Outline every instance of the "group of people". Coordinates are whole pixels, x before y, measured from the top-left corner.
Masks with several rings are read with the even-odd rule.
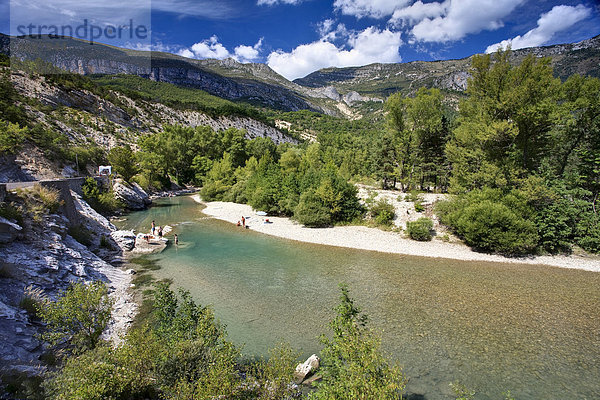
[[[154,219],[151,224],[151,232],[154,237],[155,233],[159,238],[162,238],[163,236],[163,227],[160,226],[159,225],[157,229]],[[174,241],[175,245],[178,245],[179,242],[177,234],[174,234]]]
[[[155,222],[153,219],[151,226],[151,231],[152,235],[156,235],[160,238],[162,238],[163,234],[163,228],[160,226],[159,225],[157,229],[155,223]]]
[[[242,216],[240,221],[237,222],[237,226],[241,226],[245,228],[247,228],[246,224],[246,220],[244,216]]]

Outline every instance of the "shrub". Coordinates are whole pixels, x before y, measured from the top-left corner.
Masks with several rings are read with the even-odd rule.
[[[299,203],[294,212],[294,219],[295,219],[302,224],[308,227],[320,227],[329,226],[331,223],[331,216],[329,208],[325,206],[317,195],[312,190],[302,194]]]
[[[23,225],[23,218],[22,211],[13,203],[2,202],[0,205],[0,216],[4,217],[10,221],[16,221],[19,225]]]
[[[104,283],[97,281],[86,285],[82,283],[74,283],[65,291],[60,294],[56,301],[48,301],[37,308],[37,313],[46,324],[46,330],[41,337],[53,346],[65,347],[77,354],[96,347],[100,341],[100,337],[111,317],[113,302],[108,296],[108,289]]]
[[[482,190],[475,190],[446,202],[441,202],[438,206],[438,213],[442,222],[448,226],[470,246],[481,251],[494,252],[509,255],[518,255],[531,253],[535,250],[539,239],[536,226],[531,220],[533,212],[525,199],[520,192],[516,191],[505,194],[495,189],[486,189]]]
[[[82,191],[84,199],[89,202],[95,200],[97,200],[100,194],[100,190],[97,181],[92,177],[86,177],[82,186]]]
[[[86,200],[91,207],[101,214],[110,214],[124,207],[124,205],[122,201],[116,198],[114,192],[111,190],[102,192],[96,180],[91,177],[87,177],[82,185],[82,189],[84,200]]]
[[[395,210],[393,206],[389,201],[383,199],[376,202],[369,208],[369,212],[374,221],[379,225],[390,225],[395,216]]]
[[[422,217],[415,221],[411,221],[407,222],[407,227],[406,229],[407,233],[411,239],[421,241],[430,241],[432,238],[432,232],[433,224],[432,220],[426,217]]]
[[[380,340],[367,326],[367,318],[355,304],[349,296],[347,287],[342,284],[341,289],[340,303],[336,308],[336,317],[329,323],[334,335],[330,339],[322,335],[321,340],[325,347],[322,352],[322,371],[323,379],[319,383],[315,392],[311,393],[310,399],[323,400],[334,399],[338,400],[369,399],[393,400],[401,398],[406,382],[404,376],[400,368],[389,363],[382,354],[380,350]]]
[[[20,148],[23,138],[26,133],[26,129],[19,128],[19,125],[8,122],[0,121],[0,153],[7,153],[11,154],[17,152]]]
[[[425,211],[425,207],[423,206],[422,201],[423,201],[422,196],[419,192],[415,191],[412,191],[405,196],[406,200],[414,203],[415,211],[417,212],[421,212]]]

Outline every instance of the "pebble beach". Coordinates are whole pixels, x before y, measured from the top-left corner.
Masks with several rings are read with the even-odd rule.
[[[203,202],[199,195],[192,196],[196,202],[206,205],[203,213],[212,217],[235,224],[244,216],[248,227],[253,231],[291,240],[317,244],[351,248],[355,249],[407,255],[425,257],[444,258],[467,261],[483,261],[507,263],[537,264],[558,267],[600,272],[600,257],[571,255],[516,257],[506,257],[498,255],[475,252],[465,245],[457,243],[448,243],[436,238],[429,242],[420,242],[405,238],[403,234],[362,226],[338,226],[327,228],[307,228],[287,218],[281,217],[265,217],[260,215],[248,205],[226,202]]]

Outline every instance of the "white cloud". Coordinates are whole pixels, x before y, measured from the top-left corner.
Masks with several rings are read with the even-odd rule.
[[[432,42],[445,42],[459,40],[466,36],[467,34],[478,33],[484,30],[494,30],[503,26],[502,19],[512,13],[516,7],[520,5],[525,0],[449,0],[448,4],[436,3],[432,3],[443,7],[447,11],[442,15],[423,19],[414,26],[411,32],[414,37],[417,41]]]
[[[179,55],[187,58],[202,59],[217,59],[221,60],[227,58],[232,58],[239,62],[243,63],[256,61],[259,57],[260,52],[262,45],[262,37],[254,46],[240,45],[235,48],[233,54],[221,43],[216,35],[213,36],[201,42],[196,43],[189,48],[180,49],[177,53]]]
[[[191,50],[187,49],[183,49],[178,52],[178,54],[181,56],[188,58],[193,58],[195,57],[194,53]]]
[[[245,63],[248,62],[254,62],[259,58],[260,50],[262,46],[262,37],[254,46],[238,45],[234,50],[235,55],[234,58],[239,62]]]
[[[429,3],[424,3],[421,1],[417,1],[410,6],[395,10],[389,22],[395,26],[400,26],[406,24],[414,24],[423,20],[426,18],[432,18],[439,17],[445,14],[450,4],[449,0],[442,3],[437,2]]]
[[[383,18],[392,15],[396,9],[402,8],[410,2],[410,0],[334,0],[334,8],[342,12],[342,14],[354,16],[358,18],[366,17],[379,18]]]
[[[513,49],[518,49],[543,45],[547,43],[556,33],[564,30],[572,26],[578,22],[588,17],[591,13],[590,9],[580,4],[575,7],[563,5],[553,7],[550,11],[541,15],[537,22],[537,27],[529,31],[522,36],[517,36],[511,39],[504,40],[500,42],[487,47],[486,53],[490,53],[495,51],[499,48],[505,48],[509,46]]]
[[[288,53],[281,51],[272,52],[268,57],[267,64],[274,70],[288,79],[292,80],[306,75],[316,70],[327,67],[339,67],[358,66],[378,62],[386,63],[395,62],[400,62],[401,58],[397,51],[402,43],[399,32],[393,32],[387,29],[381,30],[374,27],[370,27],[361,32],[349,34],[346,42],[348,49],[343,48],[323,39],[312,43],[300,45]]]
[[[194,58],[205,59],[205,58],[218,59],[224,59],[229,57],[230,55],[229,51],[222,44],[218,42],[218,38],[215,34],[211,38],[194,44],[191,49],[195,56]]]
[[[301,3],[304,0],[258,0],[256,5],[265,5],[270,6],[275,5],[280,3],[283,4],[289,4],[293,5]]]
[[[338,39],[346,39],[352,35],[348,30],[344,24],[338,24],[337,27],[334,27],[335,21],[331,19],[327,19],[321,23],[318,27],[318,31],[320,35],[321,41],[335,42]]]

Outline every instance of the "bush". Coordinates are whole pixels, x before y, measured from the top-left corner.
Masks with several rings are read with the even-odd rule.
[[[395,217],[395,210],[393,206],[389,201],[383,199],[376,202],[369,208],[369,212],[376,224],[381,225],[390,225]]]
[[[509,255],[516,255],[529,254],[535,250],[539,239],[536,226],[531,220],[534,213],[520,191],[513,191],[507,194],[495,189],[485,189],[483,190],[476,190],[439,204],[437,210],[442,222],[448,226],[470,246],[480,251],[493,252]]]
[[[407,233],[411,239],[421,241],[430,241],[432,238],[432,232],[433,224],[432,220],[426,217],[422,217],[417,220],[412,222],[411,221],[407,222],[407,227],[406,229]]]
[[[4,217],[10,221],[16,221],[19,225],[23,225],[23,218],[22,211],[13,203],[2,202],[0,205],[0,216]]]
[[[538,240],[537,230],[534,224],[518,215],[506,205],[487,200],[477,203],[471,204],[464,208],[453,227],[468,245],[483,251],[495,252],[507,255],[515,255],[531,253],[536,247]]]
[[[125,207],[122,201],[116,198],[114,192],[111,190],[102,192],[96,180],[91,177],[87,177],[82,185],[83,198],[93,209],[102,214],[110,214]]]
[[[331,225],[331,216],[329,208],[325,206],[317,195],[313,191],[309,191],[301,195],[299,203],[294,212],[294,219],[295,219],[302,224],[308,227],[323,227]]]
[[[108,289],[104,283],[97,281],[86,285],[82,283],[73,283],[67,290],[62,292],[55,302],[49,301],[42,304],[37,308],[37,313],[46,324],[46,330],[41,337],[51,345],[66,348],[76,354],[95,348],[100,341],[100,337],[111,317],[113,302],[108,296]]]

